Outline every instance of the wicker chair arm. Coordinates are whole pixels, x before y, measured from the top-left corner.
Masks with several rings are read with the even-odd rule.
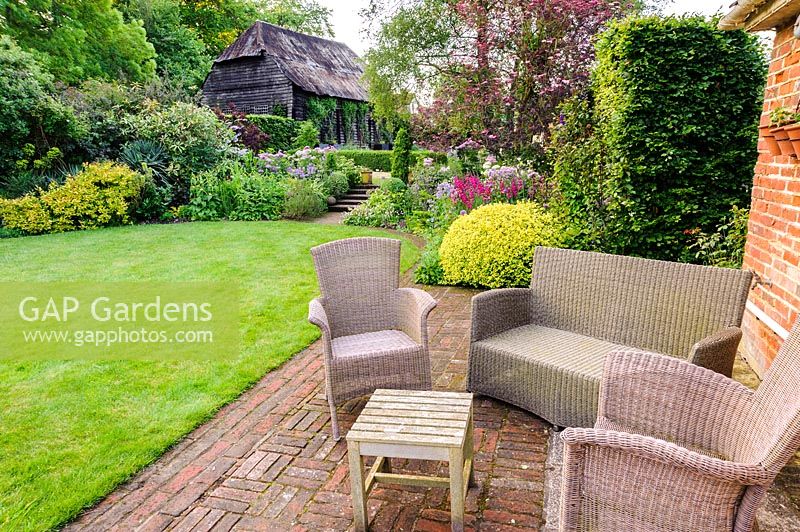
[[[768,471],[759,464],[745,464],[728,461],[701,454],[662,440],[640,435],[601,429],[567,428],[561,434],[562,441],[572,449],[564,455],[573,457],[582,455],[574,448],[582,446],[589,446],[628,453],[646,460],[655,461],[682,468],[701,476],[725,482],[739,483],[743,485],[756,485],[765,486],[770,484],[774,478],[774,474]],[[641,465],[643,472],[648,467],[646,463]],[[618,474],[627,474],[621,470]],[[635,467],[635,463],[630,464]]]
[[[321,298],[314,298],[309,304],[309,308],[308,321],[316,326],[321,330],[325,354],[330,356],[331,350],[331,343],[332,339],[331,330],[326,311]]]
[[[728,327],[713,334],[699,341],[692,348],[688,360],[694,364],[714,371],[728,377],[732,375],[734,362],[738,346],[742,336],[742,331],[737,327]]]
[[[532,291],[527,288],[506,288],[490,290],[472,297],[471,341],[476,342],[514,328],[532,323],[533,318],[532,305]]]
[[[428,293],[423,290],[412,288],[400,288],[395,291],[398,297],[397,302],[397,328],[405,333],[415,341],[421,345],[427,346],[427,318],[429,314],[437,305],[437,301]]]
[[[743,385],[720,374],[674,357],[632,350],[611,352],[606,359],[600,390],[598,413],[598,425],[604,425],[608,428],[623,428],[627,431],[654,436],[690,447],[707,449],[722,453],[733,452],[735,435],[729,432],[737,419],[748,412],[753,392]]]

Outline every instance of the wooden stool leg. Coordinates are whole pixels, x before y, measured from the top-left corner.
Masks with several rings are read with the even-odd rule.
[[[450,495],[451,501],[451,528],[453,532],[463,532],[464,528],[464,495],[465,489],[464,466],[464,456],[463,449],[459,448],[451,448],[449,454]]]
[[[351,492],[353,503],[355,532],[366,532],[368,523],[367,504],[364,479],[363,458],[360,453],[360,446],[358,442],[348,442],[348,450],[349,466],[351,481]]]
[[[465,439],[465,446],[464,457],[465,461],[469,462],[469,470],[466,474],[468,475],[468,486],[475,486],[474,467],[474,447],[473,424],[472,416],[470,412],[469,424],[467,428],[467,433]]]

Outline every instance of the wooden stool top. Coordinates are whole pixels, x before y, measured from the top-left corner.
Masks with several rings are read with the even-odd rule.
[[[462,448],[471,416],[473,393],[377,389],[373,394],[346,437],[347,442],[379,443],[428,447]]]

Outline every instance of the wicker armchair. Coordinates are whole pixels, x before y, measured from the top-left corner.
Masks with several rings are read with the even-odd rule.
[[[741,334],[740,326],[752,276],[751,272],[588,252],[540,247],[535,250],[531,287],[491,290],[475,296],[472,301],[472,323],[467,386],[470,391],[494,397],[525,409],[558,426],[593,427],[597,414],[597,403],[605,356],[616,349],[635,348],[671,355],[730,376]]]
[[[759,388],[754,392],[727,377],[677,359],[644,352],[618,351],[606,357],[597,422],[594,429],[566,428],[561,437],[565,443],[561,530],[692,531],[748,531],[754,528],[755,514],[773,480],[800,445],[800,325],[800,320],[782,347]]]
[[[309,309],[309,321],[322,329],[327,399],[330,405],[333,435],[336,440],[340,438],[336,406],[350,399],[373,392],[377,388],[431,390],[431,376],[427,329],[427,316],[437,303],[427,292],[412,288],[399,288],[400,244],[398,240],[382,238],[351,238],[321,245],[311,249],[322,296],[311,301]]]

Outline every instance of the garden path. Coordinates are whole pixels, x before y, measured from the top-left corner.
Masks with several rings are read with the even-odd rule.
[[[65,530],[104,530],[179,531],[224,530],[299,531],[347,530],[353,526],[345,441],[334,442],[330,435],[330,417],[324,395],[324,379],[321,343],[317,341],[221,410],[210,421],[196,429],[146,469],[68,525]],[[503,403],[479,396],[475,404],[476,485],[468,491],[466,525],[471,529],[503,532],[543,529],[545,517],[556,513],[557,495],[545,493],[545,485],[557,491],[560,452],[548,425],[537,417]],[[430,316],[430,348],[436,390],[464,390],[468,341],[471,290],[448,287],[426,287],[440,303]],[[376,488],[368,502],[372,531],[448,531],[449,507],[447,490],[397,486]],[[760,517],[763,530],[797,530],[800,526],[800,467],[796,464],[785,469],[770,496],[769,505]],[[431,462],[401,461],[392,464],[399,471],[446,474],[445,466]],[[340,409],[340,422],[344,433],[366,402],[362,399],[352,401]],[[737,362],[737,377],[753,382],[752,374],[741,361]],[[548,530],[553,529],[554,521],[550,516]],[[552,448],[548,461],[548,439]]]

